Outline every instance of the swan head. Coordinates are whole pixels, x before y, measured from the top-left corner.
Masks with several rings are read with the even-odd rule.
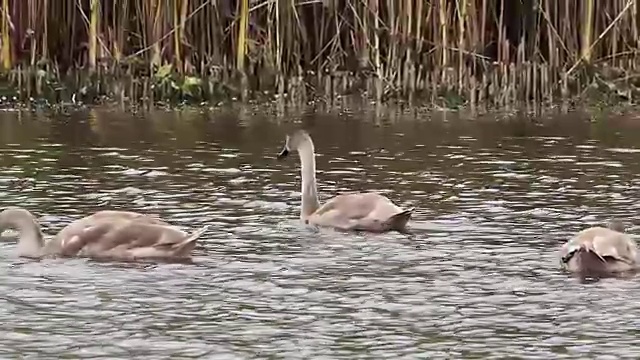
[[[298,151],[301,146],[311,143],[311,139],[308,133],[304,130],[299,130],[286,136],[285,143],[283,148],[277,156],[277,160],[281,160],[287,157],[289,153],[295,150]]]
[[[624,233],[625,231],[625,226],[623,222],[621,220],[617,219],[612,219],[608,222],[607,227],[610,229],[617,232]]]
[[[43,236],[36,218],[32,213],[25,209],[17,207],[9,207],[0,212],[0,234],[6,230],[10,229],[19,233],[19,240],[18,240],[20,251],[26,254],[35,254],[44,244]]]
[[[37,223],[36,218],[27,210],[21,208],[15,207],[9,207],[0,212],[0,234],[4,231],[9,229],[18,231],[32,227],[34,223]]]

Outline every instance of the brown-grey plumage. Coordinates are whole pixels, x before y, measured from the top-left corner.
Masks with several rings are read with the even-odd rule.
[[[156,217],[127,211],[100,211],[72,222],[66,226],[51,240],[45,243],[37,220],[28,210],[14,207],[0,212],[0,231],[11,227],[19,232],[18,251],[21,256],[32,257],[59,256],[73,256],[133,261],[143,259],[170,260],[184,260],[189,259],[199,237],[208,229],[207,225],[190,235]]]
[[[571,272],[580,273],[611,274],[629,271],[636,269],[637,263],[637,247],[636,242],[624,233],[624,228],[619,221],[614,220],[606,227],[593,227],[581,231],[563,245],[561,249],[561,261],[564,267]]]
[[[353,231],[383,232],[395,230],[400,231],[406,231],[406,226],[413,213],[413,208],[405,210],[399,207],[386,197],[379,194],[370,192],[341,194],[329,200],[321,206],[317,194],[315,157],[313,140],[305,130],[299,130],[287,136],[284,147],[276,158],[283,159],[292,151],[298,151],[301,164],[302,190],[302,202],[300,212],[300,218],[307,223],[319,226],[331,227],[342,230]]]

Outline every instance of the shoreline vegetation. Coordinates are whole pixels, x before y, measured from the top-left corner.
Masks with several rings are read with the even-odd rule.
[[[229,100],[267,102],[279,99],[291,104],[332,103],[354,96],[377,104],[399,102],[448,109],[474,108],[551,107],[560,104],[634,104],[640,95],[640,77],[637,69],[640,58],[640,9],[638,0],[517,0],[149,0],[0,0],[0,105],[102,104],[109,103],[124,105],[221,104]]]

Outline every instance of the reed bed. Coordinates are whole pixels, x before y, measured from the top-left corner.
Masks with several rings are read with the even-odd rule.
[[[285,99],[296,103],[319,99],[330,102],[348,95],[360,95],[379,102],[397,99],[447,106],[485,106],[502,107],[523,104],[550,104],[583,98],[593,91],[629,101],[637,98],[639,46],[638,0],[224,0],[0,0],[0,65],[1,69],[0,96],[25,100],[40,99],[93,102],[109,98],[120,102],[209,101],[236,97],[242,99]]]

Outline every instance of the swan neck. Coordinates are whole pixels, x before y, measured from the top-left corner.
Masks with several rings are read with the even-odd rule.
[[[41,252],[44,246],[44,242],[43,235],[38,224],[33,219],[31,223],[24,223],[14,227],[19,234],[17,249],[20,256],[31,257],[37,257],[41,255]]]
[[[314,148],[312,143],[309,141],[303,143],[298,149],[301,165],[301,169],[302,187],[301,191],[302,201],[300,217],[303,219],[315,212],[320,206],[317,193],[316,178],[316,169]]]

